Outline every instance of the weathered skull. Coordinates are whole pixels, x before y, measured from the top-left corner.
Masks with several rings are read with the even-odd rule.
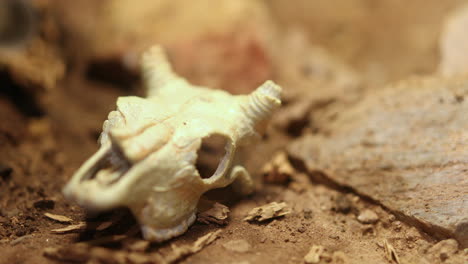
[[[247,171],[241,165],[233,164],[236,148],[255,135],[254,126],[259,120],[264,119],[280,104],[281,88],[269,80],[250,95],[234,96],[224,91],[190,85],[186,80],[177,76],[172,70],[162,50],[158,47],[154,47],[143,55],[142,70],[147,92],[147,98],[131,96],[117,98],[117,111],[112,111],[104,123],[100,141],[100,149],[82,165],[64,189],[64,195],[90,210],[100,211],[122,206],[129,207],[141,225],[143,234],[146,239],[154,241],[162,241],[184,233],[194,221],[198,202],[201,195],[211,189],[223,187],[235,182],[246,193],[253,190],[252,181]],[[219,134],[227,139],[226,152],[214,174],[208,178],[202,178],[194,165],[203,138]]]

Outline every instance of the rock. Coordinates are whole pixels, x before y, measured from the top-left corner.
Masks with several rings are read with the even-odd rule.
[[[324,247],[319,245],[313,245],[310,249],[306,256],[304,258],[305,263],[310,264],[319,263],[321,255],[324,253]]]
[[[439,242],[430,248],[428,251],[429,254],[433,255],[438,258],[442,261],[444,261],[452,255],[456,253],[458,250],[458,244],[456,240],[452,239],[446,239],[448,240],[443,240]]]
[[[358,215],[357,220],[362,223],[365,224],[371,224],[376,223],[379,219],[378,215],[373,211],[368,209],[365,209]]]
[[[289,145],[288,152],[295,162],[302,162],[311,175],[324,175],[337,184],[353,188],[356,192],[372,198],[429,233],[441,238],[454,237],[464,246],[468,246],[468,180],[466,176],[468,169],[468,101],[462,99],[468,95],[468,79],[452,78],[447,79],[426,77],[410,79],[371,93],[330,122],[322,124],[321,130],[328,133],[308,134]]]
[[[223,245],[224,248],[231,251],[240,253],[244,253],[249,251],[251,246],[250,245],[247,241],[243,239],[238,239],[240,240],[232,240],[224,244]]]

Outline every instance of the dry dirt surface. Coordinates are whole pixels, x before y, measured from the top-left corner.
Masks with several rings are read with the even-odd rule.
[[[136,263],[243,263],[402,263],[468,263],[467,237],[468,227],[468,166],[467,143],[468,78],[463,64],[452,59],[468,52],[467,47],[458,44],[456,21],[461,21],[462,0],[370,1],[366,0],[268,1],[264,0],[176,1],[168,0],[135,2],[130,0],[76,1],[30,0],[22,7],[32,11],[32,26],[27,36],[17,39],[18,43],[5,42],[5,29],[22,21],[9,21],[2,6],[6,1],[0,2],[0,263]],[[149,243],[143,239],[136,221],[125,208],[92,215],[63,197],[61,190],[82,162],[97,149],[97,141],[103,122],[119,96],[141,94],[138,60],[141,51],[153,44],[162,44],[167,50],[177,72],[192,82],[240,94],[249,92],[266,79],[272,79],[284,87],[283,105],[273,116],[257,143],[243,150],[242,158],[257,183],[253,195],[240,197],[228,187],[212,191],[201,199],[197,221],[185,234],[162,243]],[[205,154],[202,165],[209,169],[218,164]]]

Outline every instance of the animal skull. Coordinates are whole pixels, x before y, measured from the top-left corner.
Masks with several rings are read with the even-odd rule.
[[[281,88],[269,80],[249,95],[234,96],[224,91],[191,85],[173,72],[162,49],[156,46],[142,55],[142,72],[147,92],[147,98],[132,96],[117,98],[117,111],[112,111],[103,125],[99,150],[81,166],[64,189],[65,196],[75,201],[89,210],[100,211],[122,206],[130,208],[140,224],[144,238],[153,241],[163,241],[184,233],[195,220],[198,201],[202,194],[211,189],[223,187],[235,182],[245,194],[253,191],[253,183],[245,168],[234,163],[234,155],[237,148],[255,135],[254,127],[257,122],[268,117],[271,112],[280,105]],[[202,139],[212,135],[220,135],[227,138],[226,153],[214,174],[208,178],[202,178],[196,168],[197,151],[201,146]]]

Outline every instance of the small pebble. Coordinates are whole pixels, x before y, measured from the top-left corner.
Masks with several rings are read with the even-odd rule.
[[[313,214],[312,215],[312,210],[310,209],[305,209],[303,210],[304,218],[307,219],[311,219]]]
[[[339,195],[336,199],[335,204],[335,208],[337,212],[345,214],[349,213],[351,209],[352,205],[349,199],[344,195]]]
[[[376,223],[379,219],[378,215],[373,211],[369,209],[365,209],[358,215],[357,220],[362,223],[367,224],[371,224]]]

